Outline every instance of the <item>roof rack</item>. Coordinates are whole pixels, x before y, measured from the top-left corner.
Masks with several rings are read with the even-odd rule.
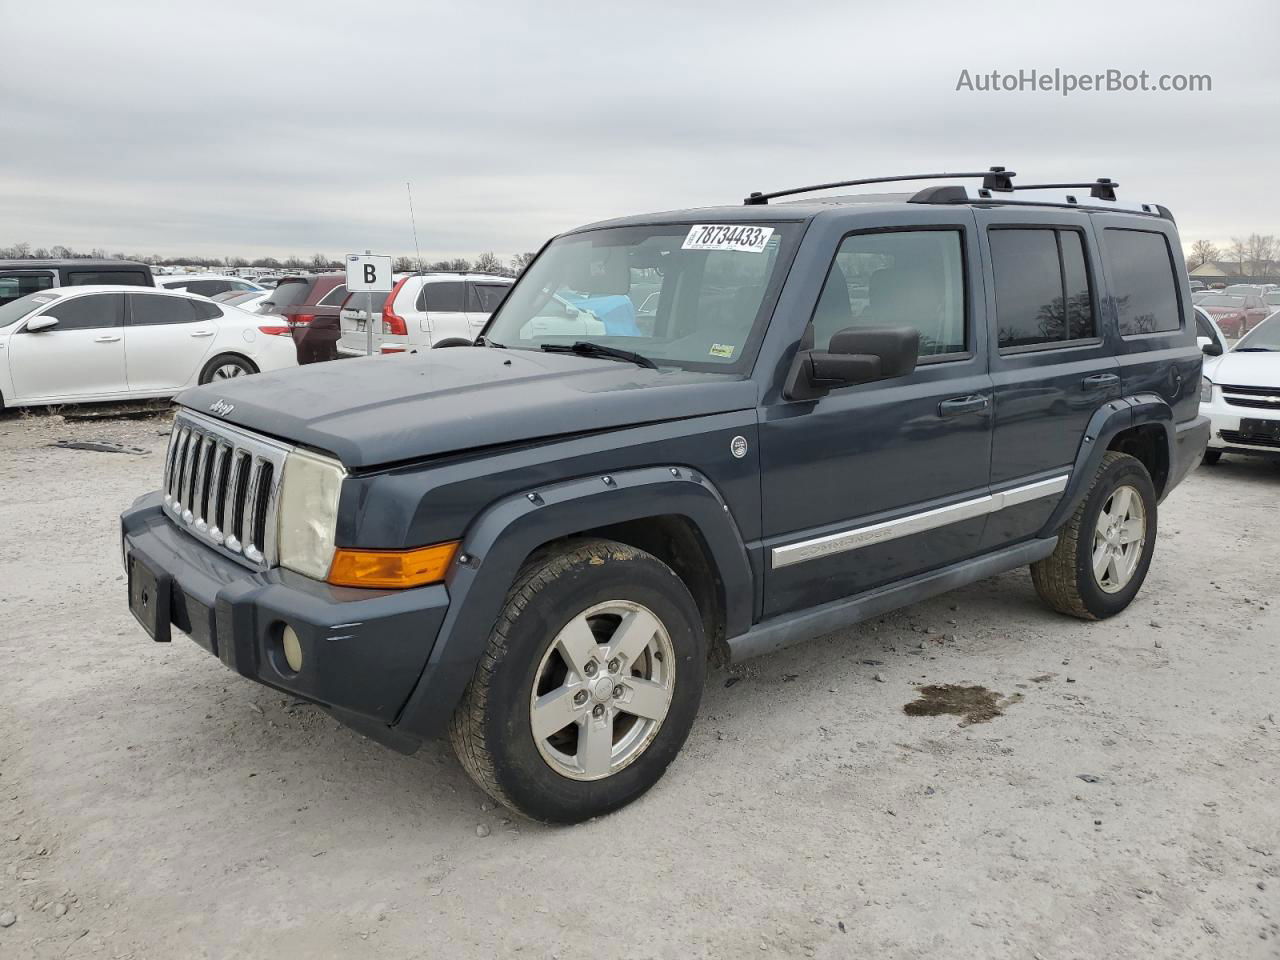
[[[1119,187],[1119,183],[1108,178],[1099,178],[1095,181],[1084,183],[1054,183],[1023,185],[1019,184],[1011,189],[1016,190],[1069,189],[1089,188],[1091,198],[1109,201],[1116,201],[1115,189]]]
[[[798,194],[843,187],[883,183],[921,180],[982,178],[982,188],[988,191],[1009,192],[1015,189],[1011,180],[1017,174],[1001,166],[992,166],[988,171],[978,172],[916,174],[857,179],[793,188],[769,193],[753,192],[743,201],[744,205],[763,205],[774,199]]]

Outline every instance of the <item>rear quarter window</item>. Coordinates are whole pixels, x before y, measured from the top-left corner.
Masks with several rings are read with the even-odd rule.
[[[145,274],[135,271],[98,271],[68,271],[68,285],[117,285],[152,286],[152,281]]]
[[[1121,335],[1128,336],[1180,330],[1182,323],[1176,278],[1168,240],[1163,233],[1119,228],[1106,228],[1104,232],[1110,289]]]

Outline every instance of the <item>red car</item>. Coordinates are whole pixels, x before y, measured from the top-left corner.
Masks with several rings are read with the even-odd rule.
[[[1223,293],[1215,293],[1201,298],[1197,305],[1210,315],[1218,325],[1225,336],[1232,339],[1237,339],[1264,320],[1271,311],[1263,302],[1261,297],[1252,294],[1242,295],[1235,295]]]
[[[345,273],[327,273],[316,275],[297,275],[283,277],[263,305],[260,314],[279,316],[289,325],[297,350],[297,358],[300,365],[335,359],[337,355],[336,344],[340,336],[339,317],[341,306],[346,297]]]

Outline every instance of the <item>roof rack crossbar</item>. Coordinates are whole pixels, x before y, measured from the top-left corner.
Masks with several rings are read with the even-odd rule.
[[[1116,188],[1120,187],[1119,183],[1108,178],[1099,178],[1095,181],[1091,182],[1055,183],[1018,185],[1010,189],[1017,190],[1068,189],[1089,188],[1091,198],[1112,201],[1116,200]]]
[[[941,179],[963,179],[982,178],[984,189],[1010,193],[1013,189],[1012,178],[1017,174],[1000,166],[993,166],[988,171],[917,174],[857,179],[806,186],[767,193],[753,192],[743,201],[744,205],[761,205],[777,198],[835,188],[883,183]]]

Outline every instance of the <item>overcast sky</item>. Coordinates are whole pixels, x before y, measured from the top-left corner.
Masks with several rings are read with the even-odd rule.
[[[505,258],[576,224],[627,213],[734,202],[751,190],[862,176],[1008,165],[1025,181],[1113,177],[1127,198],[1164,203],[1175,212],[1185,241],[1280,230],[1275,164],[1280,96],[1280,3],[1246,0],[1226,7],[1166,0],[978,5],[903,0],[871,3],[640,2],[334,3],[317,2],[111,3],[64,0],[47,6],[0,0],[8,27],[0,75],[0,246],[19,241],[166,255],[336,255],[361,249],[400,255],[413,250],[404,182],[412,181],[422,255],[431,258],[493,250]],[[1209,93],[957,93],[960,71],[1072,70],[1211,74]]]

